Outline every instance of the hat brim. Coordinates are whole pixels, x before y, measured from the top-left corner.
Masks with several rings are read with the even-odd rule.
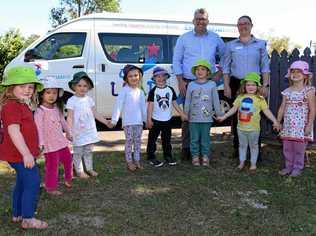
[[[72,80],[68,82],[68,85],[71,90],[75,92],[74,87],[77,83],[78,84],[81,79],[87,79],[88,82],[90,86],[90,89],[93,89],[94,87],[93,81],[87,76],[83,76],[75,79],[72,79]]]
[[[287,74],[286,73],[285,77],[288,78],[290,77],[290,73],[291,69],[297,69],[301,70],[304,75],[313,75],[313,73],[311,72],[304,73],[304,71],[299,68],[289,68]]]
[[[170,74],[169,73],[164,71],[159,71],[161,72],[155,72],[157,73],[153,74],[153,78],[154,78],[159,75],[164,75],[168,78],[166,79],[170,78]]]
[[[240,83],[242,84],[242,85],[246,83],[248,81],[254,82],[258,85],[257,86],[261,87],[262,85],[260,81],[248,80],[243,79],[243,81],[242,79]]]
[[[0,84],[0,92],[4,92],[4,91],[7,87],[16,85],[29,84],[35,84],[35,87],[37,92],[41,92],[44,88],[44,85],[38,82],[28,82],[26,83],[16,83],[4,84]]]

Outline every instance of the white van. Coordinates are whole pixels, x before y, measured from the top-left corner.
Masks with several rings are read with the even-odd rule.
[[[95,99],[97,111],[110,118],[115,100],[119,90],[121,89],[123,80],[122,69],[127,63],[136,65],[142,68],[144,72],[143,87],[146,94],[153,85],[151,77],[153,68],[158,64],[168,70],[172,76],[168,81],[169,85],[173,86],[177,92],[177,82],[172,71],[172,58],[173,50],[178,36],[189,30],[193,30],[193,25],[191,21],[187,21],[160,19],[147,19],[114,13],[98,13],[85,16],[75,19],[60,26],[37,40],[27,48],[8,65],[6,69],[18,64],[24,64],[33,65],[39,78],[41,79],[54,77],[62,84],[65,90],[65,100],[73,94],[68,87],[68,82],[77,71],[86,71],[95,84],[95,88],[91,91],[90,95]],[[236,38],[238,34],[235,25],[231,24],[224,24],[214,23],[208,26],[213,31],[217,33],[226,41]],[[222,81],[217,81],[220,89],[222,85]]]

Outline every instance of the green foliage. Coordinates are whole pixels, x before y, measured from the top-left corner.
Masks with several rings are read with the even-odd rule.
[[[301,48],[301,46],[297,44],[292,44],[289,37],[272,37],[272,36],[268,38],[269,52],[270,56],[273,50],[275,50],[279,53],[280,53],[284,50],[288,52],[289,53],[294,48]]]
[[[25,38],[21,35],[20,31],[16,29],[12,29],[7,32],[3,35],[0,36],[0,80],[1,80],[4,69],[7,64],[18,55],[18,53],[29,45],[40,36],[36,35],[32,35],[27,38]]]
[[[56,27],[72,19],[85,15],[97,12],[107,11],[110,12],[119,12],[120,8],[120,0],[60,0],[60,6],[55,8],[51,9],[51,13],[50,17],[53,27]]]

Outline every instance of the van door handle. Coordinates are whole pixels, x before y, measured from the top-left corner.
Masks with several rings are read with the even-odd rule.
[[[79,64],[77,65],[73,65],[72,69],[73,68],[84,68],[84,65],[83,64]]]

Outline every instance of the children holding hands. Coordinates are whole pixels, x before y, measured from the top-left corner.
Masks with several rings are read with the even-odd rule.
[[[68,147],[70,141],[72,141],[72,136],[64,117],[64,108],[62,98],[64,92],[61,86],[58,84],[56,79],[52,78],[47,78],[41,82],[44,82],[44,90],[39,93],[39,105],[35,112],[34,117],[38,132],[40,146],[44,153],[45,161],[45,188],[47,192],[52,195],[60,195],[63,193],[57,190],[58,182],[58,170],[59,162],[63,163],[64,171],[64,183],[66,187],[70,188],[71,186],[73,169],[72,168],[72,156]],[[63,131],[67,134],[65,138]]]
[[[256,166],[258,155],[258,143],[260,132],[260,112],[262,111],[273,123],[273,127],[278,130],[280,129],[280,125],[272,113],[269,109],[267,104],[264,98],[260,93],[261,82],[260,81],[260,77],[257,73],[251,72],[246,74],[244,79],[241,82],[241,86],[239,91],[239,95],[234,102],[232,108],[225,114],[216,118],[219,121],[223,121],[237,112],[238,112],[238,123],[237,127],[239,142],[239,157],[240,163],[238,169],[242,170],[244,168],[245,164],[246,157],[248,145],[249,145],[251,154],[251,163],[250,170],[254,171],[257,167]]]
[[[115,105],[113,110],[111,123],[108,125],[113,128],[117,123],[121,113],[122,115],[122,124],[124,131],[126,140],[125,143],[125,159],[127,163],[127,167],[130,171],[134,171],[137,169],[143,169],[143,168],[140,162],[141,154],[141,139],[143,128],[143,123],[146,123],[147,119],[146,106],[145,94],[140,88],[143,72],[139,67],[132,65],[126,65],[123,69],[123,77],[125,84],[117,97]],[[133,152],[134,156],[131,156]]]
[[[214,113],[218,116],[222,115],[216,83],[210,80],[209,79],[211,72],[211,66],[207,60],[198,60],[192,68],[192,73],[196,76],[196,80],[190,82],[187,89],[184,110],[186,114],[188,114],[190,137],[190,149],[192,156],[192,164],[195,166],[209,166],[209,158],[210,136],[210,129],[212,125]],[[202,164],[200,158],[200,153],[202,156]]]
[[[96,111],[95,104],[92,98],[86,94],[94,87],[93,83],[89,76],[85,72],[81,71],[74,74],[73,79],[68,84],[70,89],[76,93],[72,97],[68,99],[66,107],[67,109],[67,123],[71,131],[73,142],[73,159],[74,165],[77,175],[81,178],[89,178],[89,176],[97,176],[98,174],[93,168],[92,150],[93,144],[99,141],[96,126],[95,119],[110,127],[109,121]],[[85,162],[86,174],[84,171],[82,160]]]
[[[289,80],[289,87],[281,92],[282,96],[282,102],[278,112],[278,116],[277,117],[279,122],[283,122],[282,128],[280,134],[283,144],[283,153],[285,160],[285,168],[278,172],[281,175],[288,175],[295,177],[300,175],[304,167],[304,155],[307,144],[309,141],[313,141],[313,123],[315,116],[315,88],[311,84],[312,73],[309,70],[309,65],[304,61],[299,60],[292,63],[286,76]]]
[[[147,119],[147,128],[149,129],[147,149],[147,157],[150,164],[156,167],[159,167],[163,165],[163,163],[156,159],[155,153],[156,149],[156,144],[159,134],[161,134],[161,138],[163,151],[163,155],[165,160],[165,163],[172,166],[177,164],[172,154],[171,137],[171,130],[172,126],[171,122],[173,107],[180,115],[182,120],[187,120],[187,116],[183,112],[179,106],[176,101],[176,94],[173,88],[167,85],[167,79],[171,76],[165,69],[160,67],[156,67],[153,71],[153,78],[155,85],[150,91],[148,96]]]

